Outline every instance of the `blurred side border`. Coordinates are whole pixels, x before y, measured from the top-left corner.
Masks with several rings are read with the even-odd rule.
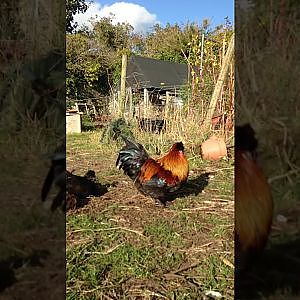
[[[235,299],[300,299],[300,234],[299,230],[300,210],[300,152],[299,148],[300,136],[300,101],[299,97],[300,59],[300,2],[292,0],[269,1],[243,0],[236,0],[235,5],[235,30],[236,34],[235,53],[236,63],[235,100],[235,119],[236,125],[251,124],[255,132],[258,143],[258,163],[267,177],[271,188],[274,205],[273,220],[267,245],[260,257],[256,258],[246,272],[241,273],[236,270],[235,279]]]
[[[0,135],[1,177],[0,190],[1,207],[0,218],[1,229],[0,236],[0,299],[65,299],[66,260],[65,247],[65,214],[59,210],[51,213],[50,202],[57,192],[54,186],[49,192],[49,201],[41,202],[41,192],[43,184],[51,166],[51,159],[59,146],[65,154],[65,52],[66,6],[65,1],[58,0],[50,1],[9,1],[5,0],[1,2],[0,31]]]

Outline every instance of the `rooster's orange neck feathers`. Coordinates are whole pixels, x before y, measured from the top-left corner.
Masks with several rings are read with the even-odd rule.
[[[184,154],[183,149],[178,150],[178,144],[180,143],[175,143],[172,147],[168,154],[159,159],[157,159],[157,161],[164,169],[169,171],[172,172],[173,176],[174,176],[178,177],[179,181],[183,181],[187,180],[188,175],[189,171],[189,167],[187,159],[185,155]]]

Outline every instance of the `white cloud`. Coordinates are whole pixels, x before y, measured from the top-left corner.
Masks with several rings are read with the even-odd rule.
[[[81,13],[74,16],[74,21],[80,25],[78,26],[86,25],[91,29],[91,18],[98,19],[102,17],[109,17],[111,13],[114,15],[113,22],[114,24],[119,23],[126,22],[133,26],[135,32],[140,32],[145,33],[151,30],[151,28],[154,24],[159,23],[155,14],[152,14],[143,7],[139,5],[131,3],[125,2],[117,2],[113,4],[101,6],[101,4],[97,3],[92,3],[84,14]]]
[[[79,26],[80,27],[84,25],[85,25],[91,28],[90,18],[95,18],[97,14],[101,11],[101,5],[97,3],[93,3],[89,5],[89,7],[85,13],[79,13],[75,15],[74,16],[74,22],[77,22]]]

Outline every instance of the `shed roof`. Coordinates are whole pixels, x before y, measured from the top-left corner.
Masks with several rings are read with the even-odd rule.
[[[187,83],[188,77],[188,66],[185,64],[171,62],[142,57],[140,56],[131,56],[128,62],[127,69],[127,78],[126,82],[127,86],[138,89],[145,88],[173,89],[181,86]]]

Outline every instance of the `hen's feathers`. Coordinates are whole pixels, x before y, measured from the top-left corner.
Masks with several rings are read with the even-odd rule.
[[[156,185],[160,186],[164,183],[168,185],[174,185],[179,181],[178,177],[173,175],[171,171],[164,169],[161,164],[153,159],[149,158],[143,165],[141,169],[139,179],[141,183],[145,183],[151,180],[153,181],[153,177],[156,176],[159,180],[158,184]],[[151,185],[155,185],[152,181]]]
[[[166,170],[171,171],[172,175],[178,178],[178,181],[183,182],[185,182],[187,179],[189,171],[189,167],[188,162],[185,155],[184,154],[184,147],[182,142],[178,142],[180,143],[175,143],[170,150],[168,154],[167,154],[161,158],[160,158],[156,161]]]
[[[255,250],[255,248],[259,249],[263,249],[267,240],[271,225],[273,208],[272,195],[267,180],[262,171],[253,160],[252,160],[244,153],[237,151],[236,156],[237,163],[236,176],[238,183],[236,186],[236,194],[237,198],[236,207],[236,229],[238,234],[238,238],[242,241],[241,245],[241,251]]]
[[[92,170],[88,170],[86,174],[83,176],[76,175],[68,171],[66,172],[67,176],[66,175],[67,179],[66,185],[68,193],[73,194],[77,197],[80,198],[85,198],[89,196],[100,196],[104,193],[107,192],[107,188],[99,183],[98,184],[97,179],[94,171]]]

